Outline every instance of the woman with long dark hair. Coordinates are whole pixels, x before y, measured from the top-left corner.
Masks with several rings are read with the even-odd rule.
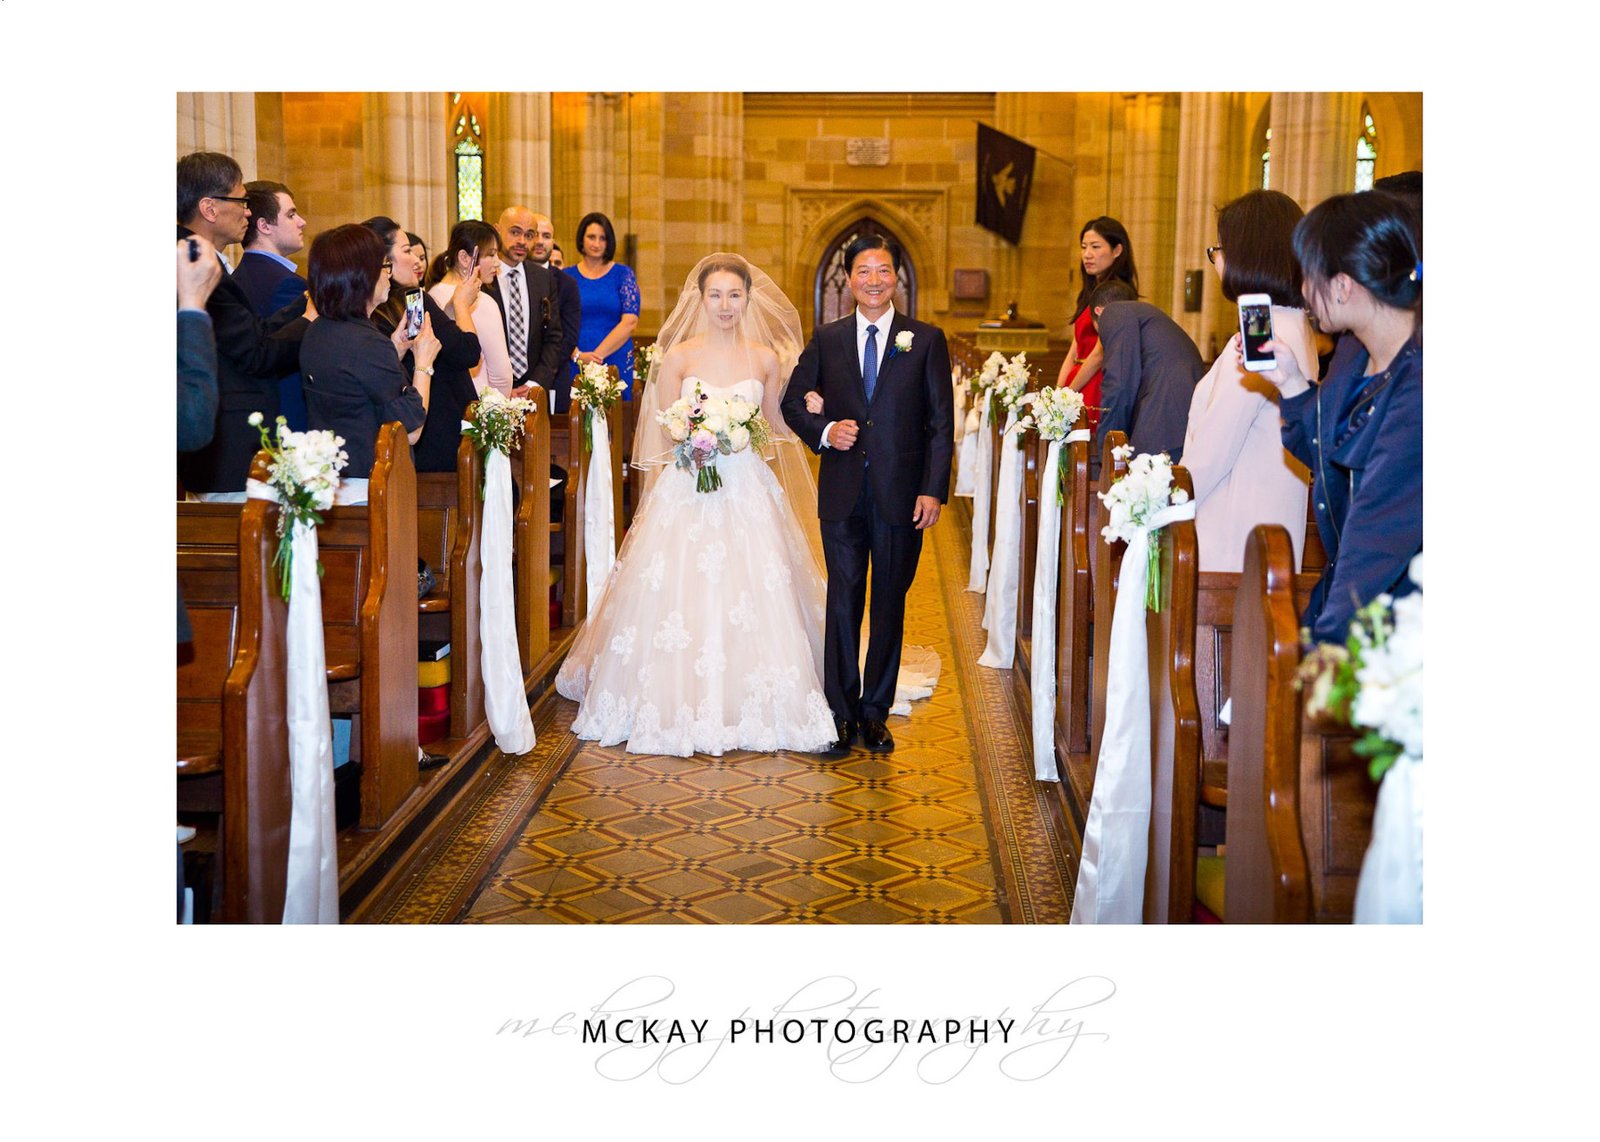
[[[1087,427],[1093,430],[1098,425],[1101,396],[1103,350],[1099,343],[1088,299],[1098,285],[1114,280],[1126,281],[1138,293],[1137,273],[1130,241],[1125,227],[1114,218],[1103,216],[1090,220],[1080,232],[1083,283],[1074,305],[1073,336],[1071,347],[1058,375],[1057,387],[1071,387],[1084,397]]]
[[[583,218],[576,229],[580,260],[564,269],[578,282],[581,312],[578,346],[574,358],[573,375],[581,364],[592,360],[617,367],[625,399],[631,399],[633,380],[632,335],[639,321],[640,295],[636,277],[628,266],[615,262],[616,240],[613,225],[606,215],[594,211]]]
[[[1316,207],[1294,228],[1293,247],[1303,275],[1303,296],[1319,329],[1353,337],[1360,351],[1339,352],[1328,377],[1314,387],[1288,347],[1270,342],[1278,368],[1262,374],[1280,388],[1283,444],[1312,471],[1312,497],[1328,563],[1302,620],[1316,642],[1344,642],[1354,611],[1381,594],[1404,595],[1416,588],[1407,575],[1411,560],[1422,548],[1422,283],[1421,226],[1410,205],[1387,194],[1368,192],[1334,196]]]
[[[365,503],[366,483],[374,462],[378,431],[385,422],[400,421],[414,444],[419,439],[428,409],[434,360],[440,348],[428,321],[410,347],[416,362],[415,384],[405,375],[393,344],[372,325],[371,313],[388,298],[391,268],[384,242],[366,226],[346,224],[319,234],[311,245],[308,261],[309,292],[318,314],[302,344],[300,361],[307,406],[308,428],[331,430],[344,438],[349,459],[338,503]]]
[[[1245,543],[1257,523],[1279,524],[1289,531],[1297,570],[1303,554],[1309,472],[1282,445],[1277,388],[1243,366],[1240,335],[1236,332],[1196,387],[1189,408],[1181,461],[1193,480],[1201,571],[1241,572]],[[1218,245],[1207,251],[1229,302],[1253,293],[1270,296],[1273,337],[1308,378],[1317,375],[1316,345],[1301,295],[1301,273],[1294,256],[1292,235],[1304,212],[1289,196],[1274,190],[1254,190],[1222,207],[1217,216]]]
[[[373,311],[372,322],[394,344],[408,378],[414,373],[414,359],[410,342],[404,334],[405,295],[410,289],[421,289],[426,263],[425,252],[397,222],[386,216],[376,216],[361,223],[386,242],[391,265],[391,286],[388,299]],[[425,316],[441,346],[433,365],[435,371],[434,388],[450,383],[439,379],[440,373],[466,373],[480,362],[481,349],[472,318],[471,306],[466,306],[459,322],[453,319],[425,290],[422,295]]]

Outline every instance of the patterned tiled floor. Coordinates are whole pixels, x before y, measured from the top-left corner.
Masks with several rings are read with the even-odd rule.
[[[1032,780],[1025,725],[1012,695],[1011,673],[980,668],[982,596],[966,592],[966,513],[952,511],[928,539],[908,606],[906,641],[939,649],[944,669],[934,696],[915,704],[910,719],[890,719],[898,749],[884,756],[858,750],[834,763],[806,754],[735,753],[719,758],[645,757],[576,740],[568,731],[576,705],[553,697],[537,710],[539,745],[527,758],[508,759],[462,824],[379,920],[388,922],[551,923],[951,923],[1066,922],[1070,909],[1070,870],[1048,808],[1048,793]]]

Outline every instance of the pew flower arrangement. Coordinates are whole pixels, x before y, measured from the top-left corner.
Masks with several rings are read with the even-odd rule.
[[[1001,367],[991,390],[993,397],[1009,411],[1018,411],[1027,401],[1027,389],[1032,378],[1025,352],[1020,352]]]
[[[620,399],[622,388],[620,378],[612,374],[609,367],[600,362],[585,361],[572,385],[571,398],[582,407],[582,447],[584,451],[593,451],[593,419],[596,414],[603,415]]]
[[[674,443],[675,467],[696,472],[696,490],[705,494],[721,487],[721,480],[715,466],[716,455],[728,455],[751,448],[763,449],[770,439],[770,426],[753,403],[741,397],[711,397],[697,381],[692,396],[680,399],[657,415],[657,419]]]
[[[641,385],[649,378],[651,371],[658,365],[661,354],[661,350],[658,344],[654,342],[642,349],[635,346],[632,355],[635,383]]]
[[[1186,503],[1189,498],[1187,491],[1172,488],[1172,463],[1165,453],[1138,455],[1129,461],[1126,475],[1115,481],[1107,491],[1097,494],[1108,511],[1108,522],[1101,533],[1107,543],[1131,540],[1136,533],[1147,533],[1149,537],[1146,606],[1149,611],[1160,612],[1160,546],[1157,540],[1160,528],[1150,530],[1150,521],[1168,506]],[[1124,445],[1114,450],[1114,456],[1124,460],[1133,453],[1131,446]]]
[[[1031,396],[1031,409],[1017,424],[1019,434],[1033,429],[1047,442],[1062,442],[1082,417],[1084,402],[1080,393],[1069,388],[1047,386]],[[1054,474],[1057,506],[1064,504],[1066,455],[1058,450],[1056,470]]]
[[[1303,658],[1296,681],[1306,695],[1305,704],[1308,717],[1329,719],[1367,731],[1353,751],[1368,760],[1371,779],[1378,782],[1403,754],[1419,760],[1423,757],[1423,555],[1413,558],[1410,574],[1420,590],[1397,600],[1385,593],[1355,613],[1345,645],[1320,644]]]
[[[486,453],[491,449],[508,456],[523,433],[526,415],[535,408],[534,402],[524,397],[508,397],[494,388],[488,388],[478,397],[476,420],[464,424],[462,432],[472,438],[479,450]]]
[[[257,428],[265,451],[271,455],[270,484],[276,492],[281,506],[276,529],[279,543],[272,563],[279,573],[279,592],[286,601],[290,598],[292,561],[291,539],[296,526],[314,527],[324,522],[319,513],[331,507],[340,481],[340,472],[349,460],[343,446],[346,440],[329,430],[294,432],[289,430],[284,416],[277,417],[275,433],[269,436],[262,412],[256,411],[249,416],[248,423]],[[318,575],[323,570],[319,560]]]
[[[999,351],[993,351],[969,383],[970,394],[976,402],[988,403],[987,413],[991,422],[995,419],[996,409],[993,400],[993,389],[1006,363],[1006,358]]]

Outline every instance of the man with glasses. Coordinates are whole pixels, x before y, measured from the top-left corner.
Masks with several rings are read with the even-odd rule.
[[[243,242],[243,252],[232,278],[246,293],[257,316],[265,320],[285,306],[298,304],[306,291],[307,283],[290,257],[304,250],[307,219],[300,213],[289,188],[280,182],[261,180],[245,183],[250,218]],[[303,431],[307,426],[306,411],[300,376],[296,370],[279,378],[280,411],[293,431]]]
[[[212,322],[218,357],[219,406],[212,440],[199,450],[179,454],[179,474],[186,492],[194,499],[243,501],[250,463],[260,444],[259,432],[247,422],[251,412],[260,411],[270,425],[279,413],[278,378],[298,368],[300,342],[309,324],[304,301],[282,309],[264,322],[258,317],[245,290],[226,273],[205,303]],[[212,152],[194,152],[177,160],[177,215],[179,240],[195,234],[218,250],[244,240],[252,214],[239,166],[230,156]]]

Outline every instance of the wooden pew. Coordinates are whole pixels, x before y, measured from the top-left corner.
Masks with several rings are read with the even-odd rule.
[[[996,418],[989,426],[992,449],[992,461],[989,474],[990,486],[990,507],[986,542],[992,558],[994,552],[999,499],[999,479],[1002,462],[1004,438],[1002,432],[1007,413],[1003,405],[995,400]],[[991,578],[994,570],[991,564],[990,571]]]
[[[584,542],[584,494],[586,489],[588,454],[582,451],[581,407],[574,401],[569,411],[568,432],[572,462],[567,466],[568,474],[563,514],[562,625],[569,628],[576,626],[587,614],[586,572]],[[622,422],[621,401],[608,409],[607,418],[613,469],[613,507],[617,543],[620,548],[624,522],[621,509],[623,484],[621,428]]]
[[[1023,450],[1024,470],[1020,494],[1022,526],[1021,543],[1021,573],[1018,579],[1018,614],[1017,625],[1018,657],[1023,683],[1030,673],[1034,582],[1041,503],[1041,472],[1050,445],[1035,432],[1025,438]],[[1053,487],[1048,490],[1050,509],[1055,508]]]
[[[550,436],[549,393],[536,387],[529,395],[536,407],[525,416],[523,434],[511,457],[512,477],[519,496],[514,519],[514,584],[517,634],[521,668],[526,683],[535,667],[542,661],[550,647],[549,590],[551,583],[551,536],[549,472],[551,447]]]
[[[381,828],[417,785],[417,740],[416,653],[418,634],[415,564],[418,549],[416,505],[419,484],[403,426],[392,421],[379,430],[366,505],[337,505],[325,511],[318,532],[326,663],[331,713],[356,715],[352,762],[361,763],[360,828]]]
[[[1282,527],[1260,526],[1251,534],[1235,607],[1231,684],[1233,702],[1228,761],[1229,812],[1227,821],[1226,920],[1231,923],[1347,922],[1351,917],[1360,864],[1370,837],[1378,787],[1369,779],[1365,762],[1354,755],[1355,732],[1305,724],[1293,680],[1299,661],[1298,624],[1290,540]]]
[[[1090,569],[1093,547],[1102,541],[1090,524],[1093,497],[1088,474],[1090,442],[1067,444],[1064,451],[1067,485],[1062,512],[1056,616],[1057,706],[1055,720],[1056,763],[1067,805],[1081,828],[1086,815],[1092,762],[1089,756],[1090,740],[1091,621],[1093,608]],[[1053,505],[1053,492],[1041,490],[1046,510]]]
[[[259,499],[242,504],[177,503],[177,562],[179,578],[194,635],[193,643],[179,646],[177,673],[177,766],[180,810],[194,793],[201,807],[216,808],[214,776],[221,780],[219,838],[221,897],[219,921],[234,923],[280,923],[283,913],[291,804],[286,699],[286,604],[278,593],[275,569],[277,505]],[[250,476],[264,482],[269,478],[267,453],[255,456]]]
[[[473,439],[463,434],[458,444],[457,467],[455,473],[424,473],[417,476],[416,517],[417,552],[436,570],[437,586],[417,604],[423,630],[450,641],[450,740],[464,739],[485,721],[480,623],[480,612],[483,466]],[[415,771],[416,727],[412,729],[412,767]],[[468,420],[476,418],[476,401],[466,410]],[[414,680],[415,653],[410,656]]]
[[[1107,676],[1107,662],[1118,572],[1126,545],[1122,540],[1108,545],[1099,533],[1099,526],[1092,524],[1090,565],[1093,596],[1092,618],[1093,632],[1092,650],[1093,662],[1090,701],[1090,746],[1087,766],[1084,802],[1086,807],[1092,783],[1094,759],[1098,753],[1105,720],[1105,695]],[[1112,431],[1105,434],[1102,446],[1101,487],[1107,487],[1126,472],[1126,462],[1113,456],[1113,451],[1126,443],[1125,433]],[[1103,510],[1092,518],[1103,518]]]

